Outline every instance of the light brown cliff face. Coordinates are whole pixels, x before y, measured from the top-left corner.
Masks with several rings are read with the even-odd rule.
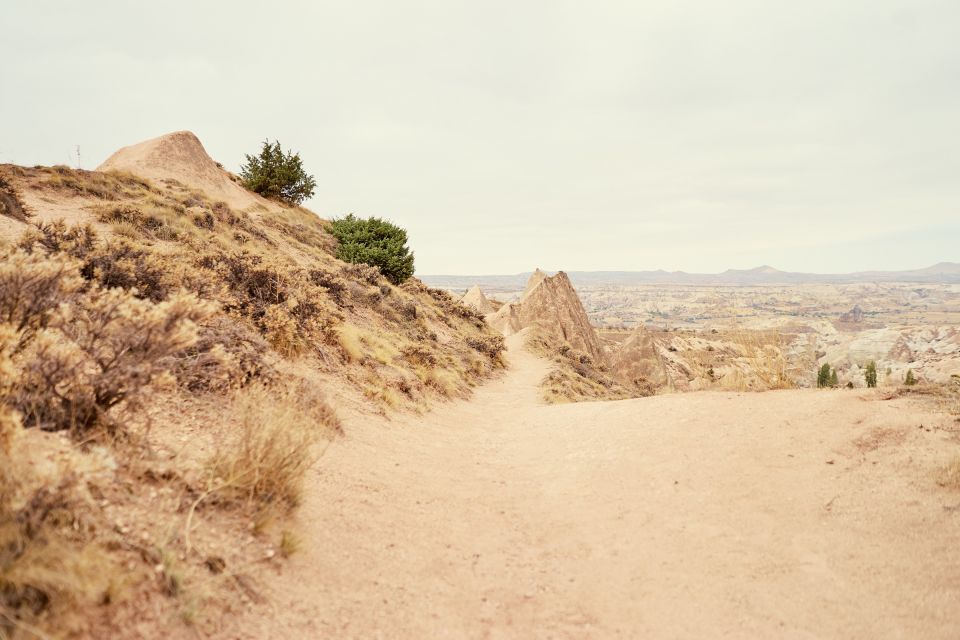
[[[620,379],[640,384],[653,389],[665,386],[668,381],[668,376],[657,350],[657,345],[653,335],[645,327],[638,327],[623,344],[612,356],[611,368]]]
[[[548,277],[546,273],[537,268],[528,280],[526,287],[522,296],[521,300],[526,297],[542,282]]]
[[[478,285],[473,285],[464,295],[461,299],[461,302],[466,305],[471,306],[481,313],[486,315],[495,312],[493,304],[487,298]]]
[[[98,167],[98,171],[124,171],[155,181],[172,179],[200,190],[213,200],[222,200],[235,209],[247,210],[259,206],[269,209],[279,206],[252,193],[233,181],[233,177],[209,156],[198,138],[190,131],[178,131],[119,149]]]
[[[521,325],[519,311],[520,307],[520,303],[506,303],[499,308],[496,312],[487,315],[485,319],[489,325],[506,336],[510,336],[522,330],[523,326]]]
[[[488,322],[495,328],[508,335],[527,327],[534,326],[547,335],[555,337],[566,342],[574,349],[587,354],[597,363],[605,361],[605,355],[595,331],[591,324],[580,300],[567,275],[562,271],[553,276],[548,276],[538,269],[531,277],[521,301],[505,305],[498,311],[488,317]]]

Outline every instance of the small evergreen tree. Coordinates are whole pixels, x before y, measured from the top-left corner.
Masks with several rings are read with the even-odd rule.
[[[407,231],[381,218],[373,217],[363,220],[351,214],[343,218],[331,221],[330,231],[339,241],[336,257],[344,261],[354,263],[362,263],[377,267],[384,276],[394,284],[400,284],[414,274],[414,256],[407,245]]]
[[[916,385],[917,381],[913,373],[912,369],[908,369],[906,375],[904,379],[904,385],[911,386]]]
[[[262,151],[256,156],[246,155],[247,164],[241,166],[240,177],[247,188],[267,198],[280,200],[297,206],[308,198],[313,196],[316,184],[314,177],[305,172],[299,154],[288,152],[284,153],[278,141],[272,143],[268,140],[263,143]]]
[[[873,360],[866,364],[864,375],[865,381],[868,388],[875,388],[877,385],[877,373],[876,364]]]
[[[817,388],[823,388],[829,386],[830,378],[830,366],[827,362],[819,368],[817,376]]]
[[[835,388],[839,386],[839,383],[837,371],[834,369],[832,369],[829,379],[829,387]]]

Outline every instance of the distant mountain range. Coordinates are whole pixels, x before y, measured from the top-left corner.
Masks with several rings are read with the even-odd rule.
[[[844,274],[818,274],[781,271],[767,265],[745,270],[730,269],[719,274],[701,274],[678,271],[567,271],[574,286],[666,284],[732,286],[791,284],[838,284],[884,282],[919,283],[960,283],[960,263],[942,262],[923,269],[900,271],[869,271]],[[522,288],[532,273],[506,275],[461,276],[455,275],[426,275],[418,277],[430,286],[454,289],[465,289],[475,285],[490,288]]]

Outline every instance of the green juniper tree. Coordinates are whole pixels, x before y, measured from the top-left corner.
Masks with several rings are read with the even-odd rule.
[[[839,386],[838,375],[836,369],[832,369],[829,379],[829,385],[831,388],[835,388]]]
[[[912,369],[908,369],[906,375],[904,379],[904,385],[908,386],[912,386],[916,384],[917,380],[914,375]]]
[[[876,364],[873,360],[866,364],[864,375],[865,381],[868,388],[875,388],[877,385],[877,373]]]
[[[289,204],[298,205],[308,198],[313,196],[316,184],[315,178],[304,171],[299,153],[288,152],[284,153],[278,141],[272,143],[267,139],[258,155],[246,155],[247,164],[241,166],[240,177],[247,188],[267,198],[283,201]]]
[[[817,379],[817,388],[823,388],[829,386],[830,380],[830,366],[828,363],[824,363],[818,370]]]
[[[377,267],[386,278],[394,284],[400,284],[414,274],[414,256],[407,245],[407,231],[381,218],[374,217],[362,219],[350,214],[343,218],[332,220],[330,230],[339,242],[336,257],[344,261],[354,263],[363,263]]]

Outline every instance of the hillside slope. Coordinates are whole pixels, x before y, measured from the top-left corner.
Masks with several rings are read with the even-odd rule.
[[[475,385],[502,369],[502,337],[487,328],[478,312],[413,279],[394,287],[374,267],[337,261],[326,223],[308,210],[268,203],[236,186],[191,133],[178,132],[119,151],[98,171],[0,165],[0,572],[0,637],[28,629],[64,637],[140,637],[158,632],[213,633],[226,613],[261,600],[259,579],[298,547],[290,519],[302,497],[304,475],[341,430],[340,410],[376,415],[423,411],[452,397],[467,397]]]

